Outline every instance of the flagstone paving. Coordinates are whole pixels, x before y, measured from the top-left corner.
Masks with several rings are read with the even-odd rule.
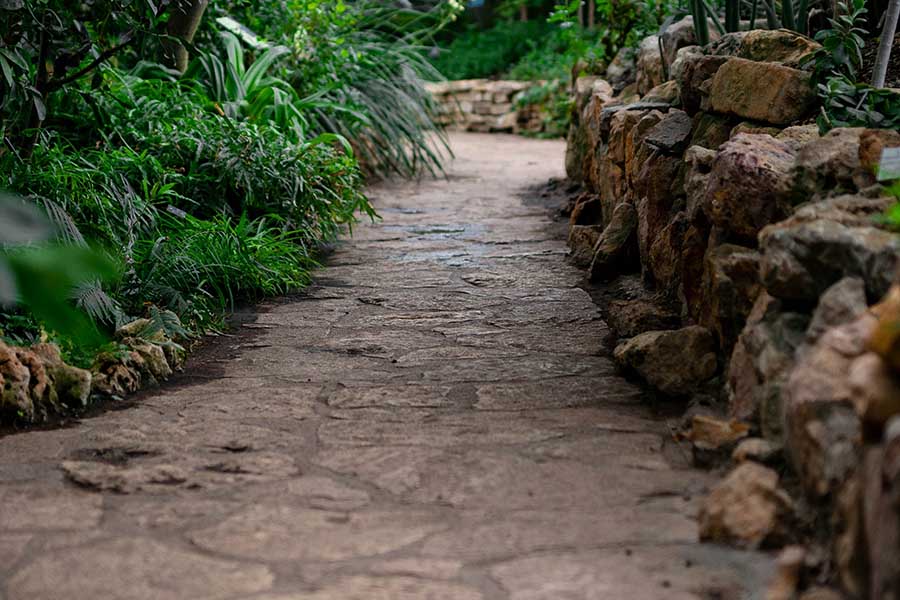
[[[588,293],[581,289],[582,273],[564,262],[565,243],[530,189],[562,174],[563,142],[460,133],[452,138],[457,157],[448,179],[376,186],[371,192],[383,220],[355,228],[354,237],[339,245],[307,293],[242,313],[237,331],[200,352],[176,383],[140,396],[133,406],[88,418],[70,428],[14,434],[0,439],[0,599],[491,600],[733,600],[758,597],[771,565],[765,556],[698,544],[695,512],[714,475],[691,469],[670,435],[670,423],[650,410],[638,388],[617,375],[603,342],[608,331]]]

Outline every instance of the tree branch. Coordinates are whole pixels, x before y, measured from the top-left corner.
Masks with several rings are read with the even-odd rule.
[[[104,51],[90,63],[76,72],[59,79],[54,79],[47,83],[47,91],[52,91],[77,80],[93,70],[133,42],[134,30],[125,33],[123,42]]]

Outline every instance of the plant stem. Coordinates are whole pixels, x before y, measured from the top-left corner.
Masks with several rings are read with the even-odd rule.
[[[879,44],[873,73],[872,86],[878,88],[884,87],[890,56],[900,14],[900,0],[890,0],[885,16],[884,24]]]
[[[793,0],[782,0],[782,20],[785,28],[796,31],[796,26],[793,3]]]

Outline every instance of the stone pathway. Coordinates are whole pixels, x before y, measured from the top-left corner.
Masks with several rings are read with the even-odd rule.
[[[0,439],[0,599],[489,600],[725,600],[757,597],[769,565],[765,557],[696,544],[696,503],[714,478],[687,467],[664,422],[642,404],[639,389],[617,376],[602,342],[607,330],[588,294],[577,286],[583,275],[564,262],[565,245],[550,228],[545,208],[521,201],[522,190],[561,175],[562,142],[468,134],[452,138],[458,158],[449,179],[373,189],[383,222],[359,227],[319,274],[317,285],[301,298],[268,304],[231,339],[232,359],[203,351],[181,383],[142,397],[134,407],[90,418],[71,428],[18,434]]]

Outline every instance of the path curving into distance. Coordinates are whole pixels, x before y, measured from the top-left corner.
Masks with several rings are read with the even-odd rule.
[[[770,563],[763,556],[696,544],[695,511],[715,476],[689,468],[682,452],[670,442],[669,426],[642,403],[640,390],[617,375],[602,340],[608,331],[588,293],[579,288],[583,274],[564,262],[565,245],[541,204],[527,190],[562,174],[564,143],[498,135],[456,134],[452,139],[457,157],[449,179],[384,185],[370,191],[384,220],[356,228],[355,237],[341,244],[305,295],[260,306],[232,336],[201,351],[180,381],[140,397],[133,407],[90,418],[71,428],[17,434],[0,439],[0,598],[8,600],[79,599],[290,600],[725,600],[757,598]]]

